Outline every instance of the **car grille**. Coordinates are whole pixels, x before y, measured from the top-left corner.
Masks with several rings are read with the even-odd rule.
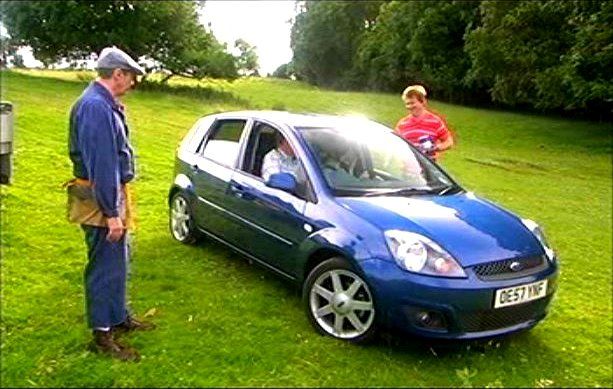
[[[519,259],[511,259],[483,264],[474,266],[473,269],[475,273],[480,279],[488,281],[518,278],[533,274],[545,269],[547,266],[547,262],[544,256],[535,256]],[[518,262],[520,269],[518,270],[512,270],[511,266],[514,262]]]
[[[460,315],[459,322],[461,329],[465,332],[476,332],[492,330],[508,327],[532,320],[541,319],[545,314],[547,305],[551,296],[545,298],[515,306],[489,310],[468,312]]]

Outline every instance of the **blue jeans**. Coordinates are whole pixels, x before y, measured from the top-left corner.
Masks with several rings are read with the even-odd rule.
[[[119,324],[126,320],[128,313],[126,302],[127,276],[129,256],[128,240],[127,233],[117,242],[110,242],[106,240],[108,228],[80,225],[85,233],[85,239],[88,249],[88,261],[84,274],[87,319],[90,328],[109,327]]]

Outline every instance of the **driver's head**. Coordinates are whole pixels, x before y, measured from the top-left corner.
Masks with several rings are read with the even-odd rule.
[[[290,156],[294,156],[294,153],[289,143],[285,137],[284,137],[279,133],[277,133],[277,144],[278,149],[282,151],[285,155]]]

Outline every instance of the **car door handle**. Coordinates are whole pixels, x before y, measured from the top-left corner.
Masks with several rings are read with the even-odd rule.
[[[248,200],[254,199],[255,197],[253,193],[251,188],[242,185],[238,183],[231,183],[230,186],[230,191],[235,197],[242,198]]]

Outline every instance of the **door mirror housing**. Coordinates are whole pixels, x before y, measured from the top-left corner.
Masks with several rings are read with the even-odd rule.
[[[293,174],[284,172],[272,174],[266,182],[266,185],[269,187],[278,189],[294,194],[297,188],[297,183],[296,179]]]

